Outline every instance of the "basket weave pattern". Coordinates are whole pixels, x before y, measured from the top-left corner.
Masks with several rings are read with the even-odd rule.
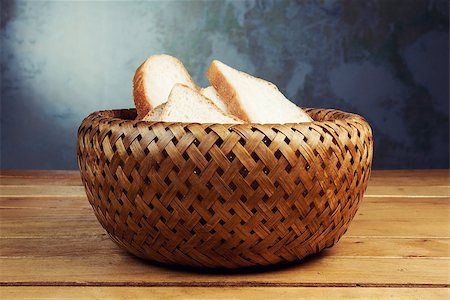
[[[371,167],[373,146],[371,129],[363,117],[335,110],[307,109],[315,123],[268,125],[244,124],[237,125],[181,123],[153,123],[134,121],[136,110],[118,110],[93,113],[82,122],[78,132],[78,162],[87,196],[100,223],[119,246],[140,257],[165,263],[197,266],[233,268],[295,261],[335,244],[344,233],[358,208],[367,185]]]

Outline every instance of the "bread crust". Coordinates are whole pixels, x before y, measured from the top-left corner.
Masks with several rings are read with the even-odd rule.
[[[137,119],[142,119],[155,107],[151,98],[147,96],[147,88],[145,83],[145,79],[147,71],[147,67],[150,62],[155,59],[159,59],[165,57],[172,60],[176,64],[180,67],[181,72],[183,72],[192,85],[197,91],[199,88],[192,78],[189,73],[180,60],[172,56],[165,54],[157,54],[149,57],[142,63],[136,71],[133,80],[133,97],[137,112]]]
[[[137,119],[142,119],[151,111],[152,107],[147,99],[145,86],[144,82],[145,72],[146,66],[150,58],[143,63],[139,66],[135,73],[133,80],[133,96],[135,105],[137,112]]]
[[[239,98],[236,94],[233,87],[227,80],[224,75],[220,72],[218,68],[215,59],[211,64],[207,71],[206,75],[208,79],[213,86],[226,104],[231,114],[237,117],[245,122],[250,122],[248,114],[242,106]]]

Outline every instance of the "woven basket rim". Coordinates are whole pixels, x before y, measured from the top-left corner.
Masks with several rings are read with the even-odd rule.
[[[338,120],[343,121],[350,122],[355,120],[367,122],[365,118],[357,114],[343,111],[337,109],[323,108],[302,108],[308,113],[314,111],[325,111],[325,118],[321,120],[314,120],[313,122],[293,123],[243,123],[239,124],[223,123],[209,123],[187,122],[175,122],[153,121],[136,120],[137,113],[135,108],[126,108],[122,109],[102,110],[90,113],[85,119],[97,118],[106,119],[109,121],[121,121],[121,123],[138,124],[145,124],[149,125],[162,124],[183,124],[187,125],[192,124],[196,124],[204,126],[223,125],[229,127],[236,127],[234,128],[253,126],[265,126],[272,127],[280,125],[280,124],[285,125],[298,127],[299,126],[309,126],[312,124],[323,124],[329,122],[334,122]],[[126,116],[128,117],[120,117],[120,115]]]

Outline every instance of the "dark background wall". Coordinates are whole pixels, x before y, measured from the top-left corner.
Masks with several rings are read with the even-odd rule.
[[[214,57],[237,68],[272,81],[291,99],[302,106],[317,107],[331,107],[361,114],[368,119],[374,129],[375,147],[374,168],[449,168],[449,0],[422,0],[214,1],[99,2],[7,1],[1,0],[1,168],[76,169],[75,149],[77,128],[83,117],[95,110],[132,107],[132,79],[135,70],[146,57],[155,53],[168,53],[180,58],[200,85],[208,85],[203,72]]]

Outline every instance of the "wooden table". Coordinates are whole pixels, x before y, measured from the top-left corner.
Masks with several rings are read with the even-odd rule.
[[[71,171],[0,171],[0,299],[23,298],[162,298],[226,299],[233,298],[253,299],[260,298],[278,299],[283,298],[367,298],[448,299],[450,295],[450,204],[449,170],[429,170],[424,171],[374,171],[362,205],[348,231],[336,246],[300,263],[251,271],[229,272],[201,271],[163,266],[142,261],[119,249],[108,237],[97,221],[87,200],[77,172]]]

